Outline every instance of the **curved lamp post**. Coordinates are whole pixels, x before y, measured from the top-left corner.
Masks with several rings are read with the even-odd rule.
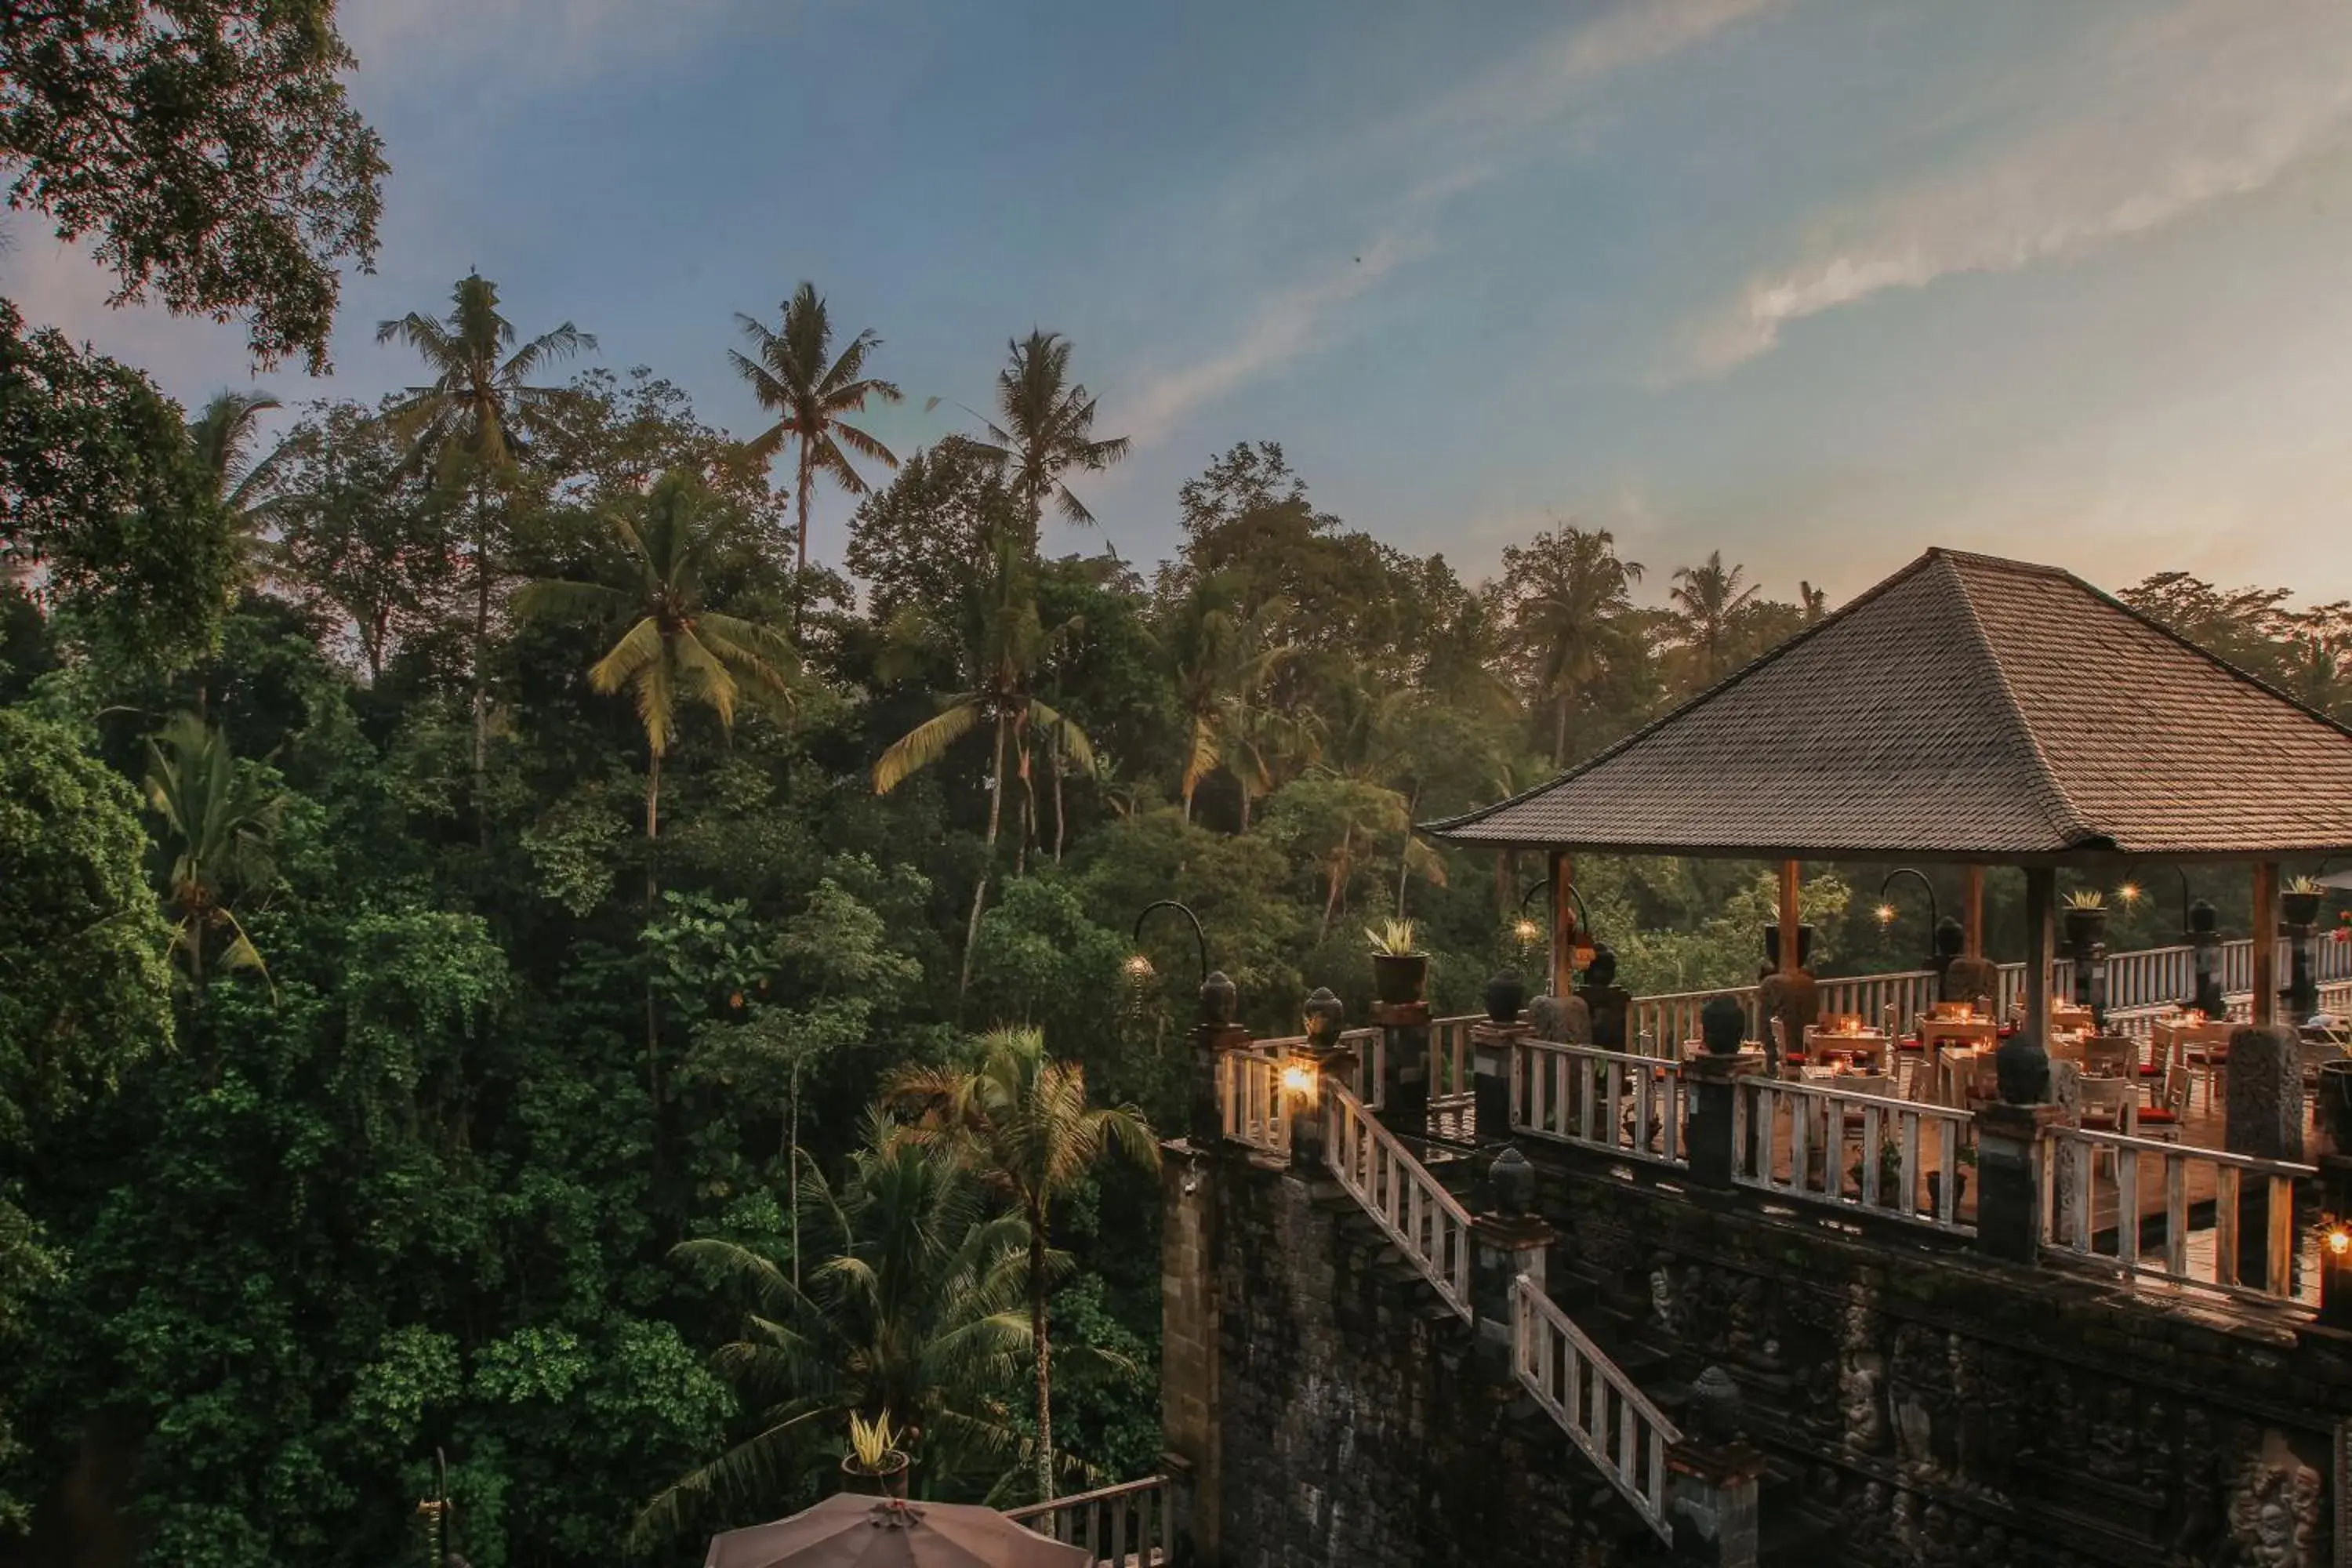
[[[1527,908],[1538,893],[1545,891],[1553,885],[1548,878],[1530,888],[1522,898],[1516,933],[1522,942],[1531,943],[1541,932],[1536,930],[1527,916]],[[1589,936],[1593,930],[1585,905],[1576,886],[1570,882],[1568,889],[1579,923],[1578,929]]]
[[[1150,979],[1154,972],[1150,958],[1141,951],[1141,931],[1151,913],[1165,909],[1177,910],[1186,918],[1195,935],[1200,977],[1198,993],[1201,1022],[1213,1025],[1231,1024],[1237,1013],[1238,990],[1223,972],[1210,970],[1207,956],[1205,932],[1195,912],[1179,900],[1160,900],[1149,904],[1139,913],[1131,937],[1136,950],[1124,965],[1130,977],[1139,984]]]
[[[1895,907],[1886,898],[1889,888],[1897,879],[1907,876],[1917,880],[1925,893],[1929,909],[1930,949],[1933,952],[1936,931],[1940,924],[1939,911],[1934,885],[1923,871],[1912,867],[1898,867],[1889,872],[1881,882],[1881,901],[1875,912],[1881,926],[1891,928],[1896,914]]]
[[[2133,867],[2127,864],[2125,869],[2125,879],[2116,890],[2117,899],[2127,908],[2134,907],[2147,892],[2132,879]],[[2179,879],[2183,910],[2181,930],[2185,933],[2190,930],[2191,890],[2185,868],[2177,865],[2172,868]]]

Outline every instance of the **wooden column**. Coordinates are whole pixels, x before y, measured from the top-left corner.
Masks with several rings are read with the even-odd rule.
[[[2259,861],[2253,867],[2252,928],[2252,987],[2251,1021],[2257,1026],[2277,1023],[2278,999],[2276,942],[2279,921],[2279,867],[2275,861]]]
[[[1964,955],[1979,959],[1984,955],[1983,929],[1985,868],[1978,863],[1966,866],[1961,917],[1964,930]]]
[[[1573,991],[1574,904],[1571,897],[1572,879],[1572,858],[1566,850],[1552,850],[1549,857],[1551,921],[1551,995],[1568,998]]]
[[[2052,996],[2052,972],[2055,955],[2055,869],[2048,867],[2030,867],[2026,868],[2025,1026],[2038,1043],[2048,1047]]]
[[[1780,970],[1784,973],[1800,968],[1799,949],[1801,862],[1794,858],[1782,861],[1780,868],[1779,916]]]

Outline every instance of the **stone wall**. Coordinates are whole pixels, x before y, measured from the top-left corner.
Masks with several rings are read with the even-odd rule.
[[[1547,1417],[1513,1408],[1499,1371],[1474,1355],[1472,1331],[1400,1264],[1379,1262],[1383,1246],[1337,1184],[1227,1156],[1215,1163],[1220,1234],[1216,1530],[1223,1568],[1589,1568],[1664,1561],[1662,1549]]]
[[[1802,1521],[1828,1527],[1789,1563],[2079,1568],[2109,1563],[2317,1568],[2334,1561],[2331,1487],[2337,1422],[2352,1415],[2352,1358],[2346,1339],[2282,1314],[2160,1300],[2116,1285],[1764,1213],[1749,1193],[1696,1193],[1633,1183],[1540,1157],[1539,1206],[1562,1235],[1548,1264],[1553,1295],[1605,1343],[1657,1353],[1643,1387],[1664,1396],[1717,1363],[1742,1386],[1747,1432],[1773,1462],[1763,1489],[1768,1544]],[[1391,1258],[1338,1188],[1223,1153],[1203,1161],[1200,1192],[1214,1199],[1213,1518],[1226,1568],[1640,1563],[1662,1559],[1656,1542],[1548,1419],[1528,1410],[1426,1288]]]

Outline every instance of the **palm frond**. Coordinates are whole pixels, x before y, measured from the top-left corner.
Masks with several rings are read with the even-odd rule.
[[[875,764],[874,779],[877,795],[887,794],[912,773],[938,761],[950,748],[974,730],[982,716],[977,697],[966,696],[891,744]]]

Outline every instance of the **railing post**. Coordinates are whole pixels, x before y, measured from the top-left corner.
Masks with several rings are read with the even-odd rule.
[[[1204,1021],[1197,1025],[1192,1033],[1192,1051],[1187,1137],[1196,1150],[1214,1149],[1223,1139],[1224,1121],[1219,1085],[1219,1061],[1225,1053],[1247,1050],[1252,1043],[1248,1031],[1240,1025],[1224,1022]]]
[[[1669,1518],[1674,1529],[1674,1552],[1676,1561],[1713,1568],[1753,1568],[1760,1562],[1759,1484],[1766,1468],[1764,1456],[1743,1443],[1717,1444],[1686,1439],[1667,1450]]]
[[[1524,1023],[1496,1024],[1489,1022],[1474,1026],[1470,1034],[1472,1054],[1475,1128],[1480,1141],[1499,1142],[1511,1138],[1510,1098],[1514,1059],[1518,1042],[1529,1037],[1530,1026]]]
[[[2038,1259],[2043,1211],[2044,1134],[2063,1121],[2064,1110],[2057,1105],[1994,1103],[1979,1110],[1973,1118],[1978,1151],[1977,1244],[1987,1255],[2011,1261],[2031,1263]]]
[[[1728,1189],[1733,1184],[1739,1155],[1736,1146],[1737,1106],[1740,1080],[1763,1069],[1761,1056],[1706,1051],[1692,1056],[1682,1066],[1682,1075],[1690,1090],[1686,1148],[1690,1175],[1693,1184]]]
[[[1537,1292],[1546,1292],[1546,1255],[1557,1233],[1544,1219],[1530,1211],[1536,1181],[1533,1166],[1517,1148],[1506,1148],[1489,1169],[1489,1208],[1471,1217],[1472,1262],[1471,1294],[1477,1350],[1502,1380],[1510,1380],[1516,1336],[1516,1315],[1511,1298],[1513,1282],[1524,1275]]]
[[[2225,1073],[2224,1148],[2229,1152],[2267,1160],[2302,1162],[2305,1154],[2303,1127],[2305,1112],[2299,1035],[2286,1025],[2257,1024],[2232,1030]],[[2237,1227],[2236,1279],[2256,1283],[2270,1279],[2270,1183],[2262,1179],[2241,1183]]]
[[[1293,1047],[1281,1067],[1279,1085],[1288,1126],[1291,1169],[1312,1172],[1324,1165],[1328,1119],[1332,1101],[1333,1075],[1348,1070],[1354,1053],[1339,1044],[1344,1024],[1343,1005],[1328,987],[1318,989],[1308,997],[1304,1007],[1307,1034],[1303,1042]]]
[[[1373,1002],[1370,1020],[1384,1035],[1381,1119],[1391,1131],[1409,1136],[1423,1137],[1428,1133],[1428,1108],[1431,1090],[1431,1047],[1430,1009],[1426,1001],[1400,1004]]]

